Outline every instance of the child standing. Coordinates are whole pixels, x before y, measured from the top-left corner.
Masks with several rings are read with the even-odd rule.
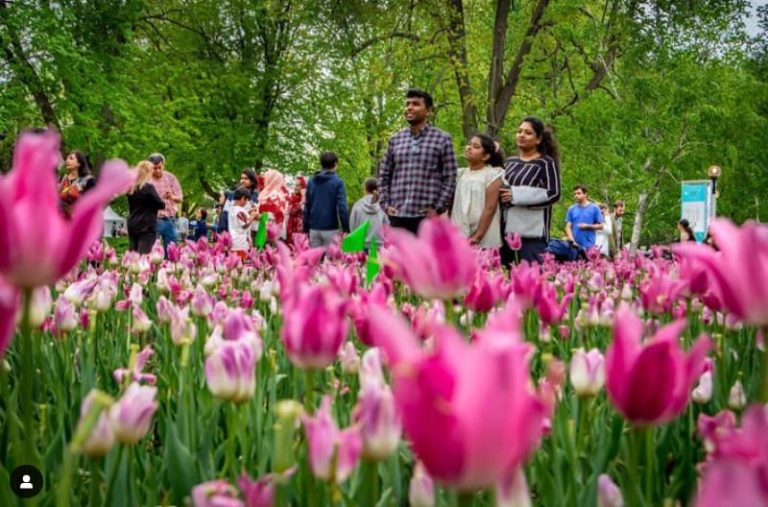
[[[232,241],[232,251],[238,255],[241,259],[246,259],[250,248],[251,239],[250,230],[250,226],[258,217],[258,212],[256,208],[251,206],[248,201],[250,197],[250,191],[243,187],[239,187],[234,191],[233,200],[233,205],[229,211],[228,222],[228,228]]]
[[[475,135],[464,151],[469,167],[460,169],[458,173],[454,200],[451,212],[451,219],[470,240],[474,244],[482,248],[497,248],[501,246],[500,213],[498,198],[501,182],[503,159],[494,141],[488,135]]]
[[[379,200],[379,187],[378,180],[373,177],[365,179],[364,188],[366,194],[353,205],[350,217],[350,230],[354,230],[368,219],[370,226],[367,232],[365,245],[367,250],[370,246],[371,240],[381,244],[381,230],[382,226],[389,223],[389,219],[381,207]]]

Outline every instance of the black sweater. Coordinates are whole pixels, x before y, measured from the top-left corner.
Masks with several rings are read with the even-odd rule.
[[[128,230],[129,234],[134,235],[155,232],[157,225],[157,212],[166,206],[151,183],[147,182],[142,187],[127,195],[129,210],[129,214],[127,222]]]

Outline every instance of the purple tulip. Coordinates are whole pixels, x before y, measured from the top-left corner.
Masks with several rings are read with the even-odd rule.
[[[126,444],[132,444],[137,442],[146,435],[149,430],[154,413],[158,407],[156,400],[157,387],[143,386],[133,381],[129,386],[118,401],[110,409],[110,420],[116,436],[119,441]]]

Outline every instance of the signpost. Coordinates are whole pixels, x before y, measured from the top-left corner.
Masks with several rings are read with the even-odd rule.
[[[692,180],[681,182],[681,218],[688,220],[690,225],[693,230],[697,242],[701,243],[705,239],[711,220],[714,216],[715,209],[714,202],[713,183],[709,180]]]

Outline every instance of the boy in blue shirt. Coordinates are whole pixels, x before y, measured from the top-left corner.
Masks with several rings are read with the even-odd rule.
[[[576,203],[569,208],[566,217],[566,235],[568,240],[575,243],[585,250],[594,247],[596,242],[596,231],[603,229],[603,218],[602,213],[597,205],[588,201],[588,189],[583,185],[576,185],[574,188],[574,196]]]

